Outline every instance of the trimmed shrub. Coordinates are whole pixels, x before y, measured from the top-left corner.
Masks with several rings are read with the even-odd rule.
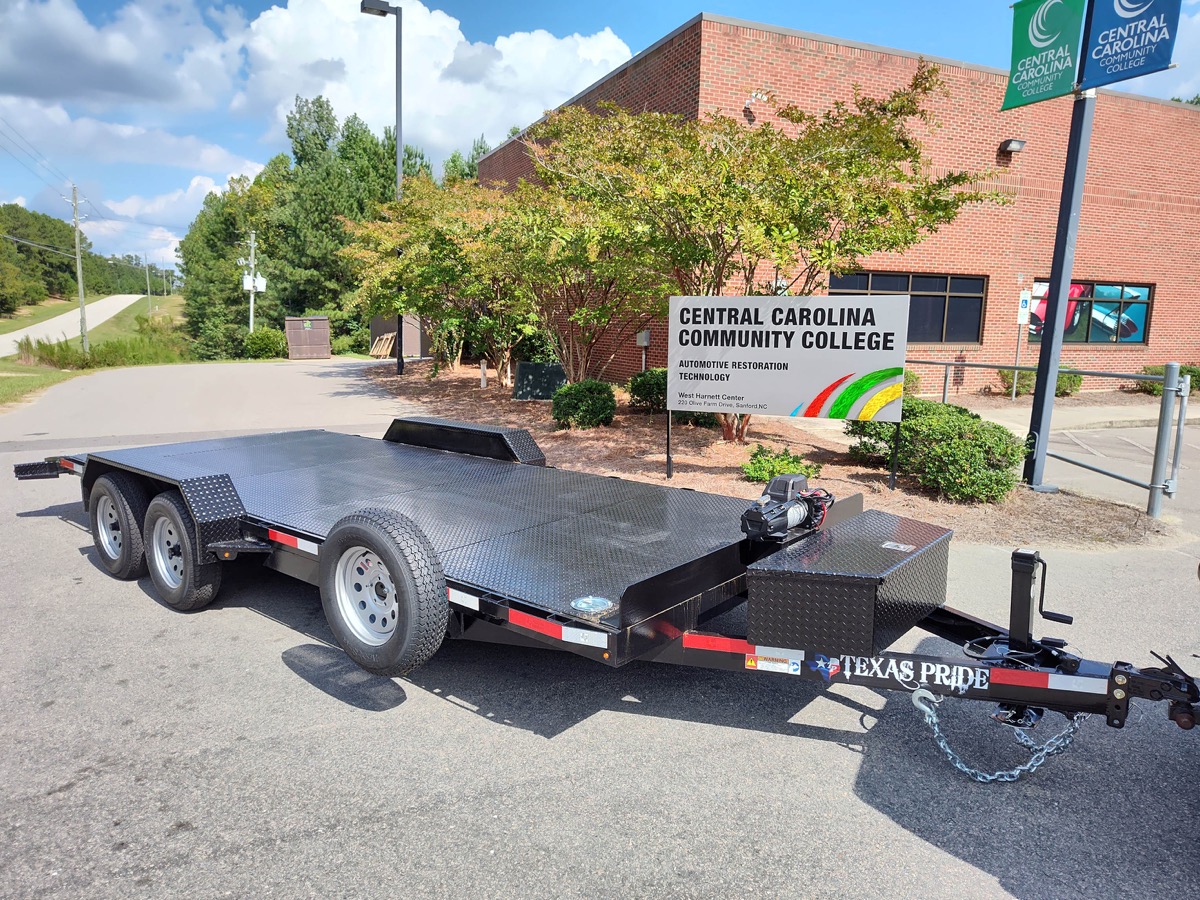
[[[759,442],[751,453],[749,461],[741,466],[746,480],[765,484],[777,475],[790,474],[801,474],[809,478],[818,476],[822,468],[820,464],[809,462],[802,457],[791,453],[786,447],[774,452]]]
[[[1134,390],[1155,396],[1162,396],[1163,387],[1160,382],[1135,382]],[[1193,390],[1200,386],[1200,366],[1190,365],[1180,365],[1180,377],[1191,375]],[[1156,365],[1142,367],[1142,374],[1162,376],[1165,372],[1165,365]]]
[[[524,335],[513,348],[513,355],[514,361],[520,361],[549,364],[560,362],[554,340],[544,329],[537,329],[531,333]]]
[[[630,407],[638,412],[649,413],[661,413],[666,411],[667,393],[667,370],[663,368],[652,368],[635,374],[628,381],[627,388],[630,398]]]
[[[1082,383],[1082,375],[1060,374],[1056,382],[1055,396],[1061,397],[1070,396],[1078,392]],[[1021,396],[1033,392],[1036,382],[1036,372],[1017,372],[1017,395]],[[1013,373],[1011,369],[998,369],[997,374],[1002,386],[1004,393],[1011,393],[1013,381],[1012,377]]]
[[[246,335],[243,344],[243,350],[246,357],[252,359],[286,358],[288,354],[288,345],[286,335],[282,330],[267,326],[261,326],[254,331]]]
[[[949,499],[962,502],[997,502],[1005,498],[1017,482],[1016,468],[1024,458],[1025,448],[1005,427],[985,421],[962,407],[913,398],[904,398],[897,471],[914,475],[920,484]],[[889,466],[895,429],[894,423],[847,421],[845,432],[858,439],[850,448],[851,456],[862,463]]]
[[[905,370],[904,375],[903,396],[908,397],[916,397],[920,392],[921,377],[916,372],[909,370]]]
[[[1080,390],[1082,383],[1082,376],[1078,375],[1064,374],[1060,374],[1057,379],[1055,394],[1058,397],[1063,397],[1070,396],[1076,393]]]
[[[590,379],[562,386],[555,394],[552,401],[552,417],[559,428],[588,428],[611,425],[616,412],[616,401],[612,387],[604,382]]]
[[[336,337],[331,340],[331,352],[335,355],[339,355],[359,352],[356,348],[357,342],[355,337],[350,335],[345,335]]]

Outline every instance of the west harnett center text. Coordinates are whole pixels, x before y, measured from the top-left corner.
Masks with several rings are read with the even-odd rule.
[[[876,317],[872,308],[838,308],[779,306],[769,307],[680,306],[678,343],[680,347],[790,349],[794,346],[805,349],[826,350],[892,350],[896,342],[896,332],[876,329]],[[678,378],[693,381],[727,381],[730,375],[719,370],[788,370],[788,362],[680,359]]]

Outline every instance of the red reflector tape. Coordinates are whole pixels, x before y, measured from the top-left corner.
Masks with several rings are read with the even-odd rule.
[[[509,609],[508,614],[508,619],[511,624],[560,640],[562,639],[562,625],[513,609]]]
[[[299,540],[298,538],[273,529],[268,529],[268,538],[273,541],[279,543],[298,549],[299,545]]]
[[[755,655],[756,647],[741,639],[686,632],[683,636],[683,647],[687,649],[705,650],[748,655]]]
[[[992,667],[989,674],[990,683],[1031,688],[1049,688],[1050,673],[1044,672],[1016,669]]]

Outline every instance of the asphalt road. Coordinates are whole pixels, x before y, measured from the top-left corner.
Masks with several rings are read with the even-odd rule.
[[[734,897],[1193,897],[1200,832],[1200,732],[1178,732],[1159,707],[1137,707],[1123,732],[1089,720],[1071,750],[1015,786],[967,782],[946,764],[906,696],[844,687],[824,690],[782,677],[635,664],[617,671],[554,652],[451,642],[408,680],[369,677],[332,646],[315,589],[240,562],[231,568],[218,603],[196,614],[178,614],[155,601],[149,583],[116,582],[99,569],[78,499],[78,481],[10,482],[0,494],[0,611],[5,623],[0,685],[0,896],[239,896]],[[1051,626],[1085,655],[1147,663],[1154,648],[1200,670],[1199,543],[1102,553],[1051,549],[1049,607],[1076,615],[1075,627]],[[40,457],[60,434],[64,450],[125,427],[130,435],[160,433],[155,413],[100,390],[73,421],[62,413],[73,385],[105,386],[93,376],[58,386],[30,408],[0,416],[0,464]],[[247,400],[257,365],[141,370],[147,397],[165,377],[181,392],[203,381],[192,416],[228,432],[283,426],[278,395]],[[279,366],[273,384],[306,401],[303,419],[352,426],[383,399],[365,394],[354,366]],[[1004,617],[1008,590],[1008,543],[998,534],[996,547],[952,547],[951,603],[981,616]],[[981,765],[1009,767],[1025,757],[983,705],[947,700],[942,713],[958,750]],[[174,411],[164,422],[190,437],[202,430]],[[901,646],[938,650],[938,641],[911,636]]]
[[[29,337],[35,341],[40,339],[54,341],[64,337],[77,337],[80,332],[80,321],[78,307],[70,311],[59,315],[40,323],[15,331],[0,335],[0,357],[17,353],[17,345],[22,338]],[[86,305],[86,320],[89,329],[94,327],[108,320],[138,300],[142,299],[142,295],[112,295]]]

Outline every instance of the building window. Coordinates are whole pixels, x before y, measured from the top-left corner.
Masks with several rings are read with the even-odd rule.
[[[908,338],[909,343],[980,343],[987,279],[982,276],[972,276],[861,272],[847,275],[831,275],[829,279],[829,294],[910,294]]]
[[[1069,288],[1064,337],[1064,342],[1079,343],[1123,343],[1146,344],[1150,308],[1153,292],[1153,285],[1106,282],[1074,281]],[[1048,280],[1034,281],[1033,300],[1029,329],[1029,342],[1040,342],[1043,332],[1048,290]]]

